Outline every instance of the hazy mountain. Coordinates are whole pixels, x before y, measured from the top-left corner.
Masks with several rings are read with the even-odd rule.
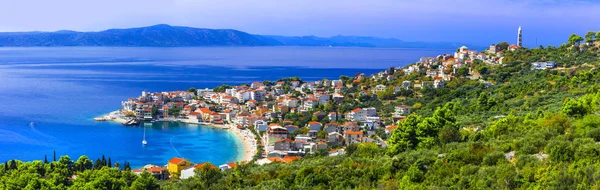
[[[161,24],[152,26],[126,29],[113,29],[96,32],[81,32],[65,30],[53,32],[6,32],[0,33],[0,46],[15,46],[19,47],[40,46],[124,46],[173,47],[196,46],[318,46],[371,47],[417,48],[455,48],[463,44],[451,43],[440,43],[408,42],[396,39],[389,39],[370,37],[344,36],[336,36],[327,38],[312,36],[302,36],[296,37],[261,35],[255,35],[236,30],[226,29],[209,29],[175,26]]]

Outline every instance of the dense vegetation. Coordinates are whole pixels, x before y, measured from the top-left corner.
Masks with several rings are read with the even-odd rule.
[[[459,77],[447,83],[446,87],[436,89],[404,90],[384,96],[356,95],[333,107],[324,106],[318,109],[343,111],[354,106],[376,106],[382,115],[389,115],[397,104],[411,105],[415,112],[398,124],[388,139],[388,146],[383,148],[371,143],[354,144],[347,147],[345,155],[332,157],[316,155],[288,164],[276,163],[260,166],[252,164],[240,165],[235,169],[223,172],[207,167],[202,168],[198,171],[201,175],[189,179],[158,182],[147,174],[135,175],[127,170],[120,171],[106,166],[94,167],[84,157],[74,162],[65,157],[56,162],[45,163],[41,161],[28,162],[10,161],[0,168],[1,189],[63,189],[69,187],[75,189],[204,189],[328,189],[332,188],[347,189],[520,189],[600,189],[600,183],[600,119],[600,72],[598,66],[599,51],[597,45],[581,44],[581,38],[570,38],[568,45],[533,49],[522,48],[513,52],[506,52],[503,65],[489,65],[476,61],[469,66],[479,72],[484,80],[493,82],[492,87],[475,80]],[[367,78],[358,85],[348,90],[348,94],[358,93],[361,86],[371,87],[376,85],[397,86],[404,80],[427,80],[423,73],[406,74],[402,72],[395,72],[395,81],[377,81]],[[561,67],[547,70],[532,70],[529,63],[543,60],[556,61]],[[341,77],[347,83],[353,82],[347,77]]]

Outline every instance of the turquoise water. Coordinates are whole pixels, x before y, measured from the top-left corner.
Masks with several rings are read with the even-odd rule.
[[[113,163],[128,161],[135,167],[151,164],[164,165],[172,157],[181,156],[196,162],[210,161],[215,164],[221,164],[236,160],[241,146],[234,135],[222,130],[193,125],[170,123],[155,123],[147,128],[148,146],[142,146],[143,127],[124,127],[119,124],[93,121],[94,117],[119,109],[121,100],[140,95],[142,90],[157,91],[183,90],[191,87],[204,88],[225,84],[235,84],[266,80],[274,80],[284,77],[297,76],[307,80],[314,80],[362,73],[371,74],[392,66],[401,66],[415,61],[422,56],[432,56],[453,51],[446,50],[382,49],[354,48],[268,47],[190,48],[109,48],[75,47],[71,48],[0,48],[0,150],[0,163],[10,159],[33,160],[42,160],[46,154],[50,160],[54,150],[59,155],[69,155],[73,160],[84,154],[95,160],[103,155],[112,158]],[[29,122],[35,122],[36,126],[30,127]]]

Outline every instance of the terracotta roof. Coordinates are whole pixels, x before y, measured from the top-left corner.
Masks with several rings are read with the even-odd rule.
[[[357,112],[363,110],[360,108],[355,108],[355,109],[351,111],[353,112]]]
[[[285,162],[282,158],[278,157],[270,157],[266,159],[270,160],[268,161],[275,162]]]
[[[312,121],[308,123],[309,125],[318,124],[320,125],[321,123],[316,121]]]
[[[151,173],[159,173],[164,170],[168,170],[167,169],[166,167],[161,167],[156,166],[148,168],[147,167],[147,171]]]
[[[182,158],[179,158],[175,157],[173,158],[168,161],[169,163],[178,164],[182,162],[182,161],[186,161]]]
[[[352,135],[361,135],[364,133],[361,131],[345,131],[345,134]]]
[[[285,161],[283,162],[289,163],[293,161],[300,160],[301,160],[301,157],[295,156],[284,156],[283,160]]]
[[[286,139],[282,139],[275,142],[285,142],[283,141],[288,142],[292,142],[294,141],[288,138],[284,138]]]
[[[388,130],[392,130],[397,128],[397,126],[393,125],[391,126],[386,126],[386,128],[384,129]]]
[[[227,165],[231,168],[235,168],[237,165],[238,164],[231,162],[233,163],[229,163],[225,164]]]
[[[200,168],[204,166],[206,164],[210,166],[210,168],[214,169],[216,168],[212,163],[208,162],[203,162],[205,163],[202,163],[194,165],[194,168]]]
[[[211,112],[210,109],[206,108],[199,108],[200,110],[200,112],[205,113],[210,113]]]

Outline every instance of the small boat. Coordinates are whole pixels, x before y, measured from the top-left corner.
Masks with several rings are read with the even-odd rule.
[[[147,145],[147,142],[145,138],[145,131],[146,131],[144,126],[144,132],[142,144],[145,145]]]
[[[35,126],[35,124],[36,123],[32,122],[28,125],[31,127]]]

